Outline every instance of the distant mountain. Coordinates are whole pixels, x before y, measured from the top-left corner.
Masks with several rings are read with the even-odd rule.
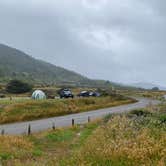
[[[161,90],[166,90],[166,87],[162,87],[162,86],[150,83],[146,83],[141,82],[137,83],[131,84],[131,86],[139,88],[147,89],[151,89],[155,87],[157,87]]]

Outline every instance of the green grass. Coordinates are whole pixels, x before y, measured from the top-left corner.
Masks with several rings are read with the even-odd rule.
[[[88,111],[103,108],[109,107],[126,104],[130,103],[135,102],[135,100],[127,98],[107,97],[99,97],[101,98],[96,98],[66,99],[62,100],[58,99],[54,100],[43,100],[39,101],[23,99],[19,100],[8,101],[4,100],[0,100],[0,124],[15,122],[31,120],[50,117],[56,116],[60,116],[70,114]]]
[[[72,152],[78,149],[82,146],[83,146],[88,137],[89,137],[96,128],[100,125],[101,121],[96,121],[90,123],[86,125],[80,126],[80,125],[69,128],[52,130],[39,133],[26,137],[27,136],[16,137],[18,136],[0,136],[0,147],[3,149],[0,149],[0,164],[1,162],[5,165],[9,164],[14,166],[21,165],[35,165],[34,159],[36,162],[37,160],[37,165],[41,165],[48,160],[51,164],[49,165],[55,165],[53,164],[58,162],[58,163],[63,165],[64,162],[66,157],[70,156]]]
[[[0,154],[0,160],[8,160],[12,158],[11,155],[12,154],[7,153],[4,153]]]
[[[67,131],[63,130],[59,130],[61,131],[57,131],[56,133],[51,133],[46,136],[46,137],[49,141],[60,142],[67,141],[71,140],[74,136],[74,132],[70,130],[65,130]]]

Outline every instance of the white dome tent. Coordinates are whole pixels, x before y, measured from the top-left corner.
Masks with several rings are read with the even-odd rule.
[[[38,100],[45,99],[46,99],[46,96],[44,92],[40,90],[35,90],[32,95],[32,99]]]

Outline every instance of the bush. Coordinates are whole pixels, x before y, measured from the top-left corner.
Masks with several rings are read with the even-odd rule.
[[[5,94],[0,94],[0,98],[5,98],[6,97]]]
[[[32,86],[27,83],[21,82],[23,81],[16,80],[11,80],[8,84],[7,83],[6,90],[8,93],[19,94],[29,92],[32,90]]]
[[[157,87],[153,87],[152,90],[154,91],[158,91],[161,90]]]
[[[151,113],[147,111],[142,109],[139,109],[131,111],[130,115],[131,114],[138,116],[144,116],[145,117]]]
[[[158,120],[159,119],[161,123],[165,123],[166,125],[166,114],[159,114]]]

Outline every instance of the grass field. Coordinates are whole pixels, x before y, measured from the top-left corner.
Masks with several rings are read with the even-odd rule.
[[[31,120],[50,117],[54,116],[58,116],[75,113],[88,111],[97,109],[102,108],[110,107],[120,105],[131,103],[136,101],[133,99],[122,97],[116,96],[118,97],[110,97],[90,98],[85,98],[67,99],[61,100],[63,99],[47,100],[42,100],[38,101],[32,100],[26,98],[22,98],[19,100],[16,98],[10,101],[11,100],[0,100],[0,124],[15,122],[22,121]]]
[[[99,166],[138,166],[142,165],[149,166],[165,166],[166,164],[166,103],[156,107],[149,107],[145,109],[135,110],[128,114],[107,116],[102,120],[97,120],[88,124],[69,128],[52,130],[30,135],[32,136],[0,136],[0,153],[1,163],[5,166],[57,166],[67,166],[65,165],[74,166],[76,165],[81,166],[92,166],[90,165]]]
[[[120,90],[122,91],[117,91],[120,93],[127,96],[131,96],[142,97],[155,99],[162,100],[164,95],[166,95],[166,91],[159,91],[145,90]]]

